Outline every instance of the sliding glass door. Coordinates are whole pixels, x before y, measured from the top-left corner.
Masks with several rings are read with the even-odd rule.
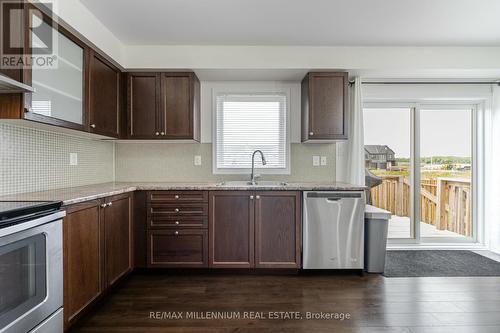
[[[420,238],[426,241],[469,241],[474,239],[475,232],[473,224],[472,202],[473,198],[472,184],[473,154],[473,116],[474,112],[472,106],[461,106],[445,105],[429,106],[423,105],[419,108],[420,178]]]
[[[413,212],[413,192],[412,143],[413,109],[409,107],[379,107],[364,108],[365,167],[372,185],[379,184],[371,189],[371,204],[392,213],[388,237],[396,239],[415,239],[415,228]]]
[[[457,104],[382,104],[372,103],[364,107],[365,161],[366,172],[371,176],[371,203],[392,213],[388,235],[392,242],[473,242],[476,237],[473,209],[474,190],[474,123],[475,111],[473,106]]]

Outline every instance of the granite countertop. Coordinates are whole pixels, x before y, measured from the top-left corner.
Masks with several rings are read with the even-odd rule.
[[[134,191],[139,190],[272,190],[283,191],[287,190],[300,191],[309,191],[313,190],[318,191],[360,191],[366,188],[363,186],[337,182],[332,183],[294,182],[284,184],[280,183],[263,182],[258,185],[248,185],[243,182],[237,182],[217,183],[213,182],[201,183],[175,182],[112,182],[106,183],[50,190],[46,191],[15,194],[4,196],[0,196],[0,200],[39,201],[63,201],[63,205],[68,205]]]

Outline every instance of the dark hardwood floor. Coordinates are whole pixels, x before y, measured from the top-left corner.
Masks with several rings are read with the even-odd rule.
[[[71,332],[302,332],[381,332],[445,333],[500,332],[500,277],[408,278],[387,278],[377,275],[250,275],[211,273],[183,274],[167,272],[158,273],[141,272],[134,273],[117,288],[92,312],[87,315]],[[201,319],[185,318],[192,312],[197,313],[216,312],[239,313],[240,319]],[[305,320],[306,312],[350,314],[350,319],[340,320]],[[304,318],[293,320],[269,319],[269,312],[296,311]],[[161,319],[162,313],[180,312],[182,319]],[[265,319],[243,318],[245,313],[262,312]],[[151,313],[157,313],[159,319],[151,318]]]

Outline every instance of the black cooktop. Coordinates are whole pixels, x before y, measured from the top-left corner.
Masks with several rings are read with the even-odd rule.
[[[62,202],[60,201],[0,201],[0,228],[15,224],[49,214],[60,209]]]

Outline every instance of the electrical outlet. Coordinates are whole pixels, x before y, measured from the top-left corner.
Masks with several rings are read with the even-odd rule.
[[[320,164],[320,156],[313,156],[313,166],[319,166]]]
[[[77,153],[70,153],[70,156],[69,165],[74,166],[78,165],[78,157]]]
[[[327,157],[325,156],[321,156],[321,160],[320,162],[321,166],[326,166],[327,164]]]
[[[197,166],[201,166],[202,164],[201,156],[199,155],[195,155],[194,158],[194,165]]]

